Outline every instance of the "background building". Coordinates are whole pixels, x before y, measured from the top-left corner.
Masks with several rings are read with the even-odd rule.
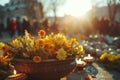
[[[11,1],[4,6],[2,6],[0,7],[0,11],[1,13],[0,14],[3,14],[0,16],[1,21],[0,19],[0,21],[3,22],[5,27],[8,27],[6,26],[7,20],[8,22],[11,18],[15,17],[16,18],[23,18],[25,16],[29,18],[31,20],[35,19],[39,19],[43,18],[42,4],[36,0],[9,0]]]

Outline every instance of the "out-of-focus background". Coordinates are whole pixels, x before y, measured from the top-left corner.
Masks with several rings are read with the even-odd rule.
[[[0,0],[0,42],[2,41],[4,42],[8,42],[16,37],[21,36],[23,36],[26,29],[31,35],[37,37],[37,32],[42,29],[46,31],[47,34],[52,33],[50,32],[57,33],[62,33],[67,37],[73,37],[77,39],[82,46],[83,44],[84,52],[85,53],[89,54],[92,56],[96,59],[94,64],[91,66],[85,69],[87,74],[89,72],[94,79],[91,80],[120,80],[120,50],[120,0]],[[69,75],[61,80],[72,80],[80,80],[81,77],[84,77],[84,72],[79,72],[79,70],[74,73]],[[100,62],[97,59],[95,58],[100,58]],[[1,54],[3,52],[0,52],[0,56]],[[95,75],[93,74],[95,71]],[[86,79],[84,80],[88,80],[90,79]],[[4,55],[6,52],[5,50]],[[3,59],[0,60],[3,61]],[[96,63],[98,61],[99,63]]]
[[[9,39],[14,37],[23,35],[24,34],[24,30],[28,30],[31,34],[36,35],[38,30],[43,29],[47,31],[47,33],[53,32],[56,33],[61,32],[67,36],[73,37],[73,36],[79,39],[87,38],[89,36],[93,34],[98,34],[114,36],[119,36],[120,32],[120,1],[118,0],[0,0],[0,39],[2,40]]]

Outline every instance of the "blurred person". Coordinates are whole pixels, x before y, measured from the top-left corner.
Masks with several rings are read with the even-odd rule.
[[[31,30],[31,26],[30,22],[27,17],[24,17],[22,23],[23,29],[23,33],[26,29],[30,34]]]
[[[0,37],[2,37],[2,32],[4,28],[4,25],[1,21],[0,26]]]
[[[40,29],[40,22],[38,20],[34,19],[33,22],[33,28],[34,32],[33,32],[36,36],[36,34]]]
[[[43,23],[43,25],[46,31],[48,29],[49,25],[48,19],[46,18]]]
[[[55,32],[53,33],[58,33],[60,31],[58,30],[59,24],[56,22],[52,24],[51,27],[51,31]]]
[[[120,22],[118,22],[117,25],[117,30],[116,28],[117,32],[117,35],[120,35]]]
[[[18,17],[16,21],[18,34],[19,36],[24,34],[21,33],[23,33],[22,30],[23,32],[22,24],[22,20],[21,22],[20,17]]]
[[[95,32],[99,31],[99,21],[97,17],[95,16],[92,21],[92,26],[93,24],[94,31],[97,31]]]
[[[6,30],[8,33],[8,35],[9,33],[11,37],[11,32],[10,21],[11,21],[10,18],[8,18],[6,23],[7,25],[5,26],[7,26]]]
[[[103,34],[108,34],[109,25],[109,21],[110,22],[108,18],[104,17],[103,17],[100,22],[101,26],[100,27],[100,33]]]
[[[11,33],[11,37],[14,37],[15,35],[16,29],[17,27],[16,22],[16,18],[12,18],[10,22]]]

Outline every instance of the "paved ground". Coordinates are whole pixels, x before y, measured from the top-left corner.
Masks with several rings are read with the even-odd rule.
[[[92,75],[92,74],[97,76],[93,76],[95,77],[90,79],[93,80],[120,80],[120,73],[114,70],[108,71],[102,66],[102,64],[93,63],[93,65],[87,67],[87,70],[83,71],[82,71],[82,75],[81,72],[81,71],[76,71],[72,73],[66,77],[65,77],[60,80],[82,80],[82,78],[88,75]]]
[[[96,79],[92,79],[95,80],[120,80],[120,73],[114,70],[109,70],[109,71],[105,69],[102,65],[103,64],[99,64],[99,65],[95,63],[93,65],[97,68],[98,72],[97,76],[96,74]]]

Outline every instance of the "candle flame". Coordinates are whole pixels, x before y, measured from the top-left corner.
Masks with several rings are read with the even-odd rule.
[[[91,57],[90,53],[89,55],[88,53],[88,57]]]
[[[81,59],[76,59],[76,63],[78,64],[81,63]]]
[[[14,69],[13,73],[14,75],[17,74],[16,70]]]

